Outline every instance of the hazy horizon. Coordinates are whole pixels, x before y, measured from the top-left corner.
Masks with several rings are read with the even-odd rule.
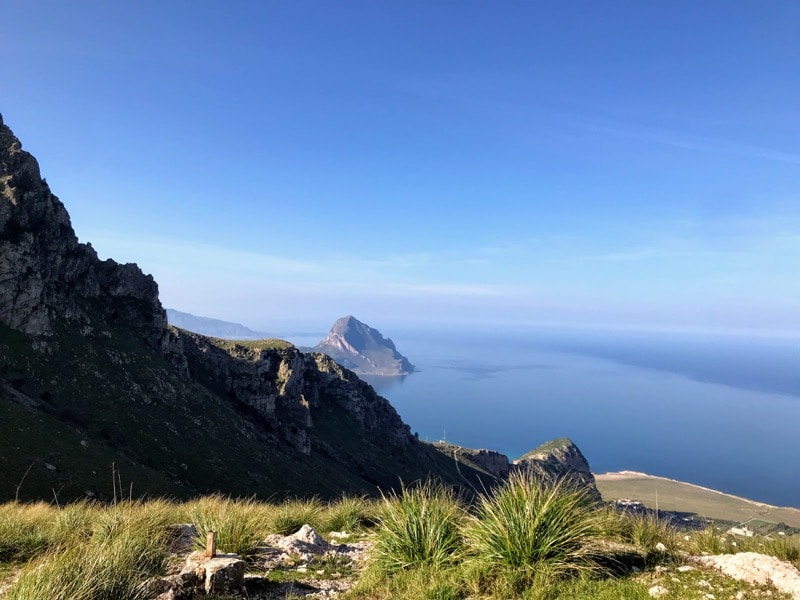
[[[800,201],[800,122],[796,117],[800,91],[800,5],[792,2],[555,3],[264,3],[239,0],[223,5],[145,1],[130,5],[89,0],[76,3],[8,1],[0,5],[0,28],[4,41],[2,113],[70,213],[76,233],[104,258],[136,263],[159,282],[163,306],[271,331],[280,323],[304,330],[327,328],[337,316],[352,314],[383,331],[416,324],[449,328],[546,325],[605,328],[751,332],[796,335],[800,328]]]

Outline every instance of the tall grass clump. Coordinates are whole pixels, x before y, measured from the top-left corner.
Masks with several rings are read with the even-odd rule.
[[[30,563],[23,569],[17,582],[8,592],[7,600],[96,600],[100,598],[135,600],[145,597],[140,585],[142,580],[163,570],[166,553],[167,510],[164,503],[149,504],[125,503],[98,511],[98,517],[87,540],[52,549]]]
[[[22,504],[15,502],[11,502],[0,505],[0,562],[23,562],[51,547],[56,541],[55,529],[54,525],[57,513],[56,509],[44,503]]]
[[[269,526],[270,532],[282,535],[289,535],[295,533],[305,524],[319,530],[324,525],[324,504],[317,498],[309,499],[295,499],[287,500],[274,507],[271,516]]]
[[[615,511],[608,517],[615,522],[617,526],[616,537],[624,541],[632,544],[646,551],[649,557],[653,555],[666,556],[676,553],[681,544],[680,536],[676,528],[671,522],[659,518],[653,513],[646,514],[626,512],[619,513]],[[659,545],[663,546],[667,550],[659,549]]]
[[[376,519],[378,527],[374,553],[376,565],[385,572],[390,573],[420,566],[436,567],[451,564],[457,557],[462,545],[459,529],[463,514],[463,508],[452,490],[431,481],[409,487],[402,486],[401,493],[384,496]]]
[[[764,541],[761,552],[792,563],[800,569],[800,536],[794,536],[779,536],[775,538],[771,538]]]
[[[375,518],[375,508],[373,502],[362,496],[343,496],[338,499],[327,504],[324,513],[324,522],[323,527],[325,531],[337,531],[352,532],[360,530],[374,522]]]
[[[207,533],[214,530],[217,534],[217,547],[222,551],[236,554],[246,557],[254,555],[257,551],[259,545],[269,531],[269,524],[273,508],[252,498],[246,499],[233,499],[219,495],[213,495],[200,498],[184,506],[185,520],[196,525],[198,530],[197,548],[205,547]]]
[[[560,576],[568,572],[586,572],[594,569],[589,545],[597,539],[602,529],[603,514],[594,507],[592,500],[586,491],[572,488],[564,479],[545,484],[528,471],[517,471],[510,476],[506,482],[491,495],[482,496],[473,514],[463,530],[469,551],[476,562],[498,574],[511,575],[514,580],[523,585],[531,582],[537,573],[546,572],[553,576]]]
[[[703,529],[691,535],[690,543],[688,544],[690,552],[700,554],[730,554],[736,552],[736,547],[728,537],[724,535],[724,532],[712,523]]]

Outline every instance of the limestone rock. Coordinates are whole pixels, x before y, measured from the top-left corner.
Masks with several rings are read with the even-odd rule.
[[[730,555],[719,555],[698,557],[692,558],[696,563],[713,567],[732,578],[755,584],[771,584],[780,591],[789,595],[796,600],[800,600],[800,571],[790,564],[774,557],[752,552],[744,552]]]
[[[232,592],[241,590],[243,586],[246,563],[236,554],[218,554],[214,557],[206,558],[203,551],[198,551],[190,554],[186,560],[186,564],[179,576],[185,581],[192,580],[195,576],[197,581],[202,582],[202,587],[206,594]]]
[[[439,450],[446,454],[451,455],[457,460],[467,462],[499,479],[503,479],[507,477],[511,470],[512,466],[507,456],[497,451],[486,449],[471,449],[440,441],[434,444]]]
[[[152,347],[169,352],[171,348],[165,313],[158,300],[158,287],[151,275],[146,275],[134,264],[121,265],[111,260],[101,261],[91,245],[79,243],[65,208],[42,177],[36,159],[23,149],[20,142],[0,118],[0,322],[20,331],[37,336],[51,334],[57,323],[64,322],[79,325],[87,335],[91,335],[95,324],[106,326],[120,325],[131,328]]]
[[[393,341],[384,337],[379,331],[350,316],[337,319],[328,334],[313,350],[328,355],[340,364],[360,375],[400,376],[412,373],[415,369],[408,359],[398,352]]]
[[[180,330],[175,330],[187,357],[190,370],[193,374],[212,378],[224,386],[229,397],[249,407],[281,434],[282,438],[307,456],[311,451],[311,439],[314,426],[312,410],[325,408],[332,401],[369,436],[379,436],[382,442],[400,448],[408,447],[411,442],[410,430],[387,400],[377,395],[373,388],[323,354],[316,353],[304,354],[292,346],[277,348],[268,344],[261,347],[258,342],[215,344],[213,339]]]
[[[578,487],[588,489],[591,495],[595,501],[601,501],[601,495],[597,489],[594,477],[589,466],[588,462],[578,447],[569,438],[557,438],[525,454],[513,463],[518,468],[532,470],[546,479],[554,480],[563,478]]]
[[[271,546],[277,548],[286,555],[291,556],[296,556],[305,561],[309,561],[313,556],[324,554],[328,549],[329,545],[310,525],[305,524],[295,533],[287,536],[273,535],[267,538],[266,543]]]

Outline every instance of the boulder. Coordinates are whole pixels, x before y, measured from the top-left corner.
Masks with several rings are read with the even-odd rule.
[[[325,553],[328,549],[328,543],[309,525],[305,524],[295,533],[288,536],[281,536],[277,535],[271,536],[266,540],[269,545],[277,548],[287,555],[294,555],[298,556],[305,561],[309,561],[315,555],[320,555]]]
[[[196,551],[188,555],[185,565],[180,573],[163,579],[168,584],[170,597],[181,598],[188,594],[202,592],[206,594],[235,592],[243,589],[246,563],[242,558],[234,554],[219,554],[211,558],[206,557],[203,551]]]

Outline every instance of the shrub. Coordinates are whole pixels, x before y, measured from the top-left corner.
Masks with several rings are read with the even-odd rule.
[[[375,563],[384,571],[389,573],[420,566],[438,567],[452,563],[462,545],[458,527],[463,516],[463,509],[452,491],[440,484],[430,481],[407,488],[403,485],[400,496],[394,493],[384,497],[377,516],[378,529],[375,550]]]
[[[517,584],[523,585],[532,581],[537,572],[546,571],[554,575],[560,575],[568,571],[586,571],[594,568],[589,546],[600,534],[603,516],[594,506],[589,495],[584,491],[570,487],[563,479],[550,484],[541,482],[529,471],[516,471],[493,495],[481,497],[475,513],[469,520],[464,530],[468,548],[475,560],[494,571],[513,574]]]

